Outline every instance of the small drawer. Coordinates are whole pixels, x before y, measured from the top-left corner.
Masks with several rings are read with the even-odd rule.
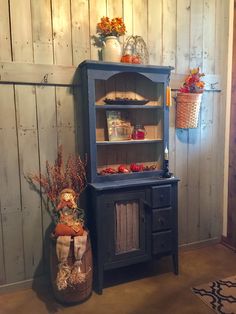
[[[152,252],[154,255],[156,254],[168,252],[172,250],[172,232],[171,230],[169,231],[154,233],[152,235]]]
[[[172,224],[171,221],[171,214],[172,212],[170,206],[169,208],[161,209],[153,209],[152,214],[152,231],[159,231],[169,229],[171,229]]]
[[[162,207],[166,207],[170,206],[171,202],[171,185],[165,185],[161,186],[155,186],[151,187],[151,197],[152,207],[156,207],[158,208]]]

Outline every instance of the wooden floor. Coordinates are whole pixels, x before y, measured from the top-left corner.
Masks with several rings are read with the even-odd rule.
[[[88,314],[184,314],[213,314],[212,310],[207,307],[202,301],[191,292],[191,287],[214,280],[224,278],[236,274],[236,253],[220,244],[216,244],[207,247],[180,252],[180,274],[176,277],[172,272],[172,266],[169,258],[163,258],[161,261],[148,264],[141,264],[129,268],[125,268],[106,274],[106,286],[103,291],[103,295],[97,295],[94,291],[90,299],[81,304],[73,306],[64,306],[59,304],[54,300],[50,287],[27,289],[11,293],[0,294],[0,314],[45,314],[49,313]]]

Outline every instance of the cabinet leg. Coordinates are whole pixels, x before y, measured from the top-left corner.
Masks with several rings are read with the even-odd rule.
[[[95,291],[98,293],[96,294],[100,294],[100,296],[103,292],[103,270],[97,269],[96,273],[95,284]]]
[[[172,255],[173,262],[174,272],[177,276],[179,273],[178,257],[178,253],[176,253]]]

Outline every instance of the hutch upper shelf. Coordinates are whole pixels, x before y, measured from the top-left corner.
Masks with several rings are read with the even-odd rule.
[[[89,182],[102,182],[121,179],[157,176],[163,174],[164,154],[165,148],[168,148],[168,141],[169,109],[166,105],[166,89],[169,82],[172,67],[165,66],[138,65],[122,63],[90,61],[85,61],[79,65],[80,80],[82,88],[83,128],[85,130],[84,145],[88,158],[88,178]],[[138,128],[143,131],[141,138],[134,136],[134,131]],[[140,166],[140,171],[136,171],[130,166],[133,164]],[[123,173],[119,170],[125,168],[127,172]]]

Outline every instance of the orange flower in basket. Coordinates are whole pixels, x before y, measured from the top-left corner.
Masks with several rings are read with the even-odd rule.
[[[179,92],[184,93],[202,93],[204,92],[205,82],[200,78],[202,77],[206,74],[202,73],[200,73],[200,71],[199,67],[191,70],[190,69],[190,74],[187,76],[183,85],[179,90]]]

